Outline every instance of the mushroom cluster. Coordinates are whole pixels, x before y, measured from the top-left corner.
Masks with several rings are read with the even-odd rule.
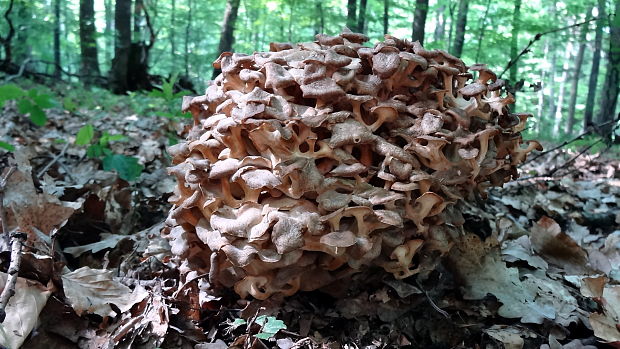
[[[213,64],[222,71],[202,96],[183,98],[183,110],[192,112],[193,122],[186,141],[169,148],[174,166],[168,170],[178,181],[164,234],[170,239],[173,253],[179,259],[185,280],[208,272],[209,284],[232,288],[242,297],[265,299],[274,294],[291,295],[298,291],[315,290],[360,270],[364,266],[379,266],[401,280],[433,266],[425,260],[446,252],[452,240],[443,228],[463,225],[463,219],[455,205],[492,185],[500,185],[517,176],[516,165],[541,146],[533,140],[524,145],[520,135],[529,114],[511,114],[506,106],[515,101],[511,95],[502,96],[503,81],[481,63],[468,67],[459,59],[441,50],[425,50],[420,44],[387,36],[373,47],[362,46],[369,38],[346,30],[338,36],[316,35],[316,41],[298,44],[272,43],[269,52],[257,52],[251,55],[224,52]]]

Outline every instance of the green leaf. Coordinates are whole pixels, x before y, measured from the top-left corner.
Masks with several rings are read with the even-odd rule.
[[[120,178],[128,181],[132,181],[138,178],[141,173],[144,167],[138,163],[138,159],[134,157],[117,154],[112,154],[104,157],[103,162],[103,166],[106,171],[116,170],[118,173]]]
[[[45,94],[38,94],[32,98],[36,105],[43,109],[51,108],[55,106],[56,104],[53,100],[51,95]]]
[[[267,340],[274,336],[277,333],[268,333],[262,332],[257,334],[256,333],[255,337],[258,338],[262,339]]]
[[[274,336],[279,330],[286,329],[287,327],[282,320],[279,320],[272,316],[262,315],[256,318],[255,323],[262,326],[261,330],[255,337],[266,340]]]
[[[67,97],[66,96],[63,100],[63,108],[71,112],[77,110],[78,106],[71,98]]]
[[[22,114],[26,114],[30,113],[34,105],[33,104],[30,99],[20,99],[17,104],[19,113]]]
[[[76,145],[86,145],[90,143],[94,136],[94,127],[91,125],[85,125],[78,131],[75,142]]]
[[[31,110],[30,113],[30,118],[33,123],[38,126],[44,126],[47,120],[47,118],[45,112],[39,106],[35,105],[33,105]]]
[[[11,152],[15,150],[15,146],[12,145],[12,144],[1,141],[0,142],[0,148],[2,148],[10,152]]]
[[[243,325],[247,324],[247,321],[243,319],[239,318],[237,318],[232,322],[231,326],[234,330],[235,329]]]
[[[2,107],[3,106],[5,101],[10,100],[14,100],[23,97],[25,93],[25,91],[18,86],[14,84],[8,84],[0,86],[0,107]]]
[[[103,149],[105,149],[99,144],[93,144],[88,147],[86,153],[89,158],[96,158],[100,157],[104,155]]]

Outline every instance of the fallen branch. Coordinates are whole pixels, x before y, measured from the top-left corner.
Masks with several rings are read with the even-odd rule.
[[[499,74],[498,78],[501,78],[505,72],[509,70],[511,66],[513,66],[524,54],[528,53],[531,46],[543,36],[549,34],[581,26],[581,25],[586,24],[590,22],[605,18],[606,17],[597,17],[582,22],[550,30],[536,34],[533,39],[531,39],[524,49],[515,57],[510,60],[504,70]]]
[[[6,283],[2,292],[0,295],[0,323],[3,323],[6,317],[6,308],[10,299],[15,293],[15,288],[21,263],[21,254],[23,243],[26,239],[26,234],[21,232],[13,232],[11,235],[11,255],[10,264],[7,272],[8,276]]]
[[[5,78],[4,83],[8,83],[10,81],[14,79],[22,76],[24,72],[26,65],[31,61],[30,58],[26,58],[20,67],[18,72],[16,74],[8,76]]]
[[[0,215],[1,227],[4,237],[6,249],[10,246],[10,238],[8,230],[7,220],[6,215],[3,204],[5,188],[8,180],[15,170],[16,168],[13,166],[11,166],[6,173],[0,180]]]
[[[50,167],[54,164],[63,156],[67,149],[69,145],[67,142],[61,151],[61,152],[54,157],[51,162],[50,162],[37,174],[37,178],[39,178],[45,174]]]

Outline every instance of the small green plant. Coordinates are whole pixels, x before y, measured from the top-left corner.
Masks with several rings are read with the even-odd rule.
[[[0,86],[0,109],[4,106],[5,102],[9,100],[15,100],[20,114],[28,114],[30,119],[35,125],[40,126],[45,125],[47,118],[44,110],[54,107],[56,103],[51,95],[43,93],[36,88],[25,90],[14,84],[7,84]]]
[[[157,115],[169,118],[188,118],[192,116],[188,113],[183,113],[180,108],[179,102],[183,96],[187,95],[187,91],[174,92],[174,86],[177,80],[177,74],[174,74],[170,79],[164,80],[160,90],[152,90],[148,96],[163,99],[165,102],[165,109],[156,112]]]
[[[104,171],[116,171],[121,179],[128,181],[134,181],[139,177],[144,167],[138,163],[138,159],[134,157],[121,154],[117,154],[112,151],[109,146],[111,142],[127,140],[125,136],[118,134],[112,135],[105,131],[97,138],[95,135],[95,128],[91,125],[85,125],[77,132],[75,143],[77,145],[84,146],[89,145],[86,151],[89,158],[101,158],[103,165]]]
[[[260,331],[254,336],[261,339],[267,340],[275,336],[278,331],[282,330],[287,329],[287,327],[282,320],[277,319],[276,317],[272,316],[261,315],[257,317],[254,323],[261,326]],[[240,318],[236,318],[229,326],[229,331],[235,330],[241,326],[247,325],[247,321]]]

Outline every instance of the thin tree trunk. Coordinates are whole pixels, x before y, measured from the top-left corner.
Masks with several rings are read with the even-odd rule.
[[[605,6],[605,0],[598,0],[598,14],[599,18],[596,23],[594,46],[593,50],[592,65],[588,85],[588,91],[584,115],[584,130],[592,124],[593,120],[595,99],[598,80],[599,71],[601,54],[604,19],[606,11]]]
[[[580,31],[578,52],[575,61],[575,65],[571,85],[570,95],[568,105],[569,107],[565,133],[569,136],[572,134],[575,121],[575,111],[578,87],[585,50],[586,42],[586,36],[590,26],[586,24],[582,26]],[[586,20],[590,19],[591,8],[586,15]]]
[[[347,5],[347,17],[346,24],[349,29],[354,32],[357,32],[356,23],[357,0],[348,0]]]
[[[184,53],[185,72],[185,76],[189,78],[189,58],[190,52],[189,45],[192,22],[193,0],[188,0],[188,8],[186,18],[185,38],[184,43],[184,47],[185,55]]]
[[[134,15],[133,24],[133,42],[138,42],[143,41],[142,31],[141,30],[142,14],[144,7],[143,0],[135,0],[134,4],[134,8],[133,17]]]
[[[444,40],[445,36],[445,26],[446,22],[445,13],[445,5],[440,5],[436,12],[436,20],[437,24],[434,31],[433,37],[433,41],[438,42],[436,41]]]
[[[87,85],[91,85],[100,73],[97,52],[97,43],[95,37],[96,31],[94,13],[94,0],[80,0],[79,17],[80,39],[81,61],[81,74],[83,75],[82,80]]]
[[[315,24],[315,34],[324,33],[324,14],[322,4],[320,1],[316,3],[317,21]]]
[[[170,37],[171,52],[170,50],[171,56],[172,70],[173,72],[176,68],[176,44],[175,35],[176,21],[175,17],[176,13],[176,0],[171,0],[171,20],[169,30],[170,30],[169,39]]]
[[[418,41],[423,45],[425,31],[425,27],[426,19],[428,11],[428,0],[416,0],[416,6],[414,15],[414,19],[412,25],[412,41]]]
[[[384,0],[384,4],[383,23],[383,33],[384,35],[388,33],[389,27],[389,1],[391,0]]]
[[[603,89],[603,93],[601,101],[601,107],[599,115],[599,121],[604,122],[612,121],[617,118],[616,113],[616,108],[618,97],[620,90],[620,0],[615,0],[615,13],[610,22],[610,35],[607,68]],[[603,136],[611,140],[613,125],[609,124],[603,128]]]
[[[556,40],[551,40],[549,47],[549,52],[551,52],[551,63],[550,71],[548,76],[549,98],[549,102],[548,104],[549,108],[547,112],[547,124],[543,129],[548,130],[553,126],[552,122],[554,119],[556,108],[556,91],[555,80],[557,69],[557,58],[558,60]],[[548,9],[549,15],[554,21],[557,20],[557,15],[556,2],[554,1],[550,5]]]
[[[543,130],[544,114],[545,98],[544,91],[545,89],[541,87],[538,91],[537,120],[537,129],[536,131],[539,138]],[[544,50],[543,61],[547,63],[548,59],[550,48],[550,39],[547,38],[545,41]],[[540,84],[543,85],[547,75],[547,71],[544,69],[540,69],[539,73],[540,75]]]
[[[561,127],[563,112],[565,91],[566,87],[566,83],[568,79],[569,63],[571,60],[573,48],[572,42],[568,42],[566,45],[563,65],[562,68],[563,69],[561,79],[558,95],[558,101],[556,105],[554,125],[553,128],[553,133],[554,137],[558,137]]]
[[[459,0],[459,10],[457,18],[456,29],[453,48],[451,53],[456,56],[460,57],[462,53],[464,42],[464,38],[466,26],[468,9],[469,4],[469,0]]]
[[[486,23],[486,19],[487,19],[490,7],[490,4],[491,0],[487,0],[486,6],[485,8],[485,12],[483,16],[480,20],[479,33],[477,50],[476,51],[476,56],[474,62],[478,62],[479,60],[483,40],[485,32]]]
[[[454,17],[456,6],[459,4],[456,2],[451,2],[448,8],[450,22],[448,34],[448,39],[446,44],[447,50],[451,50],[453,43],[454,21]]]
[[[115,5],[115,19],[114,23],[116,35],[115,38],[115,56],[112,62],[112,66],[110,70],[110,89],[115,93],[121,94],[126,92],[128,88],[128,81],[127,76],[132,35],[131,29],[131,8],[132,0],[116,0]]]
[[[513,17],[512,21],[511,40],[510,55],[510,59],[514,59],[518,53],[518,39],[520,28],[520,13],[522,2],[522,0],[515,0],[514,5]],[[518,63],[516,62],[510,67],[509,74],[509,80],[512,85],[516,84],[517,80]]]
[[[360,0],[360,5],[358,19],[357,26],[357,30],[361,33],[365,33],[366,31],[366,16],[367,4],[367,0]]]
[[[292,30],[294,14],[295,4],[296,6],[296,1],[294,0],[289,0],[289,8],[290,12],[289,14],[288,33],[288,41],[291,42],[293,41],[292,34]]]
[[[106,62],[110,62],[112,58],[112,54],[114,49],[114,45],[113,24],[113,19],[112,0],[105,0],[104,4],[105,8],[105,27],[104,31],[105,45],[105,58]]]
[[[226,8],[223,21],[220,39],[217,52],[219,54],[223,52],[231,51],[234,41],[234,29],[237,18],[238,11],[240,0],[227,0]],[[217,69],[214,69],[213,78],[215,78],[221,71]]]
[[[53,7],[54,5],[54,28],[53,35],[54,65],[55,63],[54,77],[58,79],[61,77],[61,59],[60,36],[60,0],[54,0]]]
[[[6,19],[9,29],[7,35],[5,36],[0,35],[0,41],[2,44],[4,52],[4,57],[0,65],[0,70],[7,71],[12,61],[12,49],[11,42],[15,33],[15,29],[12,21],[10,15],[14,7],[14,0],[10,0],[9,4],[7,8],[4,13],[4,18]]]

